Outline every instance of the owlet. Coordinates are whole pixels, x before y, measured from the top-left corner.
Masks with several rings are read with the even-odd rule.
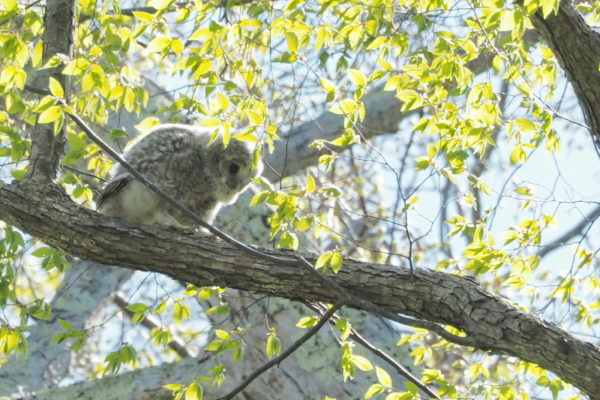
[[[219,141],[208,145],[212,133],[200,127],[177,124],[167,124],[158,126],[138,137],[126,150],[123,156],[135,169],[193,211],[205,221],[210,223],[222,205],[234,202],[238,195],[260,171],[260,164],[258,170],[253,168],[253,149],[245,143],[233,139],[225,149]],[[98,197],[97,202],[98,209],[101,213],[122,218],[129,221],[149,225],[157,225],[181,228],[193,227],[197,224],[129,174],[121,165],[117,164],[110,173],[111,177]]]

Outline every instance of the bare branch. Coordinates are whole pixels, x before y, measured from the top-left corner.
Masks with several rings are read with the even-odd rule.
[[[180,357],[184,358],[191,357],[195,356],[189,352],[184,343],[180,338],[176,337],[168,343],[168,347],[177,353]],[[122,308],[123,312],[131,318],[135,313],[125,308],[129,305],[123,294],[118,293],[113,297],[115,304]],[[146,315],[140,322],[143,326],[150,330],[152,330],[160,328],[160,325],[155,319],[148,315]]]
[[[351,330],[350,337],[360,344],[365,348],[383,360],[395,369],[397,373],[416,385],[420,389],[434,399],[440,400],[440,397],[434,393],[431,389],[424,384],[407,369],[382,350],[372,344],[359,334],[353,327]],[[325,311],[314,305],[309,303],[308,306],[315,311],[322,315]],[[336,315],[332,319],[337,321]]]
[[[584,216],[579,223],[549,244],[543,245],[538,253],[539,257],[542,258],[553,251],[568,243],[571,239],[580,234],[589,225],[593,223],[600,217],[600,205]]]
[[[259,376],[270,368],[281,363],[284,360],[309,339],[317,333],[320,329],[334,314],[338,310],[343,306],[343,302],[338,302],[324,313],[317,323],[287,349],[278,356],[272,359],[259,368],[253,373],[243,382],[228,394],[220,398],[219,400],[229,400],[234,397]]]

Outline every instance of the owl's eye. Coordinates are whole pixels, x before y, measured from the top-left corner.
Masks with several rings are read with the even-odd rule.
[[[229,167],[229,172],[232,174],[236,174],[238,173],[240,168],[238,164],[234,163],[231,163]]]

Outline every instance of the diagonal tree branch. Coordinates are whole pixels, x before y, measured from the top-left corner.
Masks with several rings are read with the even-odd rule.
[[[349,337],[357,342],[366,349],[383,360],[395,369],[397,373],[416,385],[421,390],[427,394],[431,398],[440,400],[440,397],[434,393],[431,389],[424,384],[410,372],[410,371],[395,360],[389,355],[369,342],[353,328],[351,328]],[[306,305],[323,316],[324,310],[320,305],[315,305],[309,303]],[[335,316],[331,319],[335,322],[339,319]]]
[[[295,351],[303,344],[317,333],[324,324],[343,306],[343,302],[337,302],[335,305],[323,313],[319,321],[282,353],[276,357],[270,360],[255,371],[243,382],[226,395],[218,400],[229,400],[233,398],[259,376],[270,368],[280,363]]]
[[[187,383],[197,377],[199,369],[210,370],[214,365],[209,356],[198,358],[187,358],[175,363],[168,363],[110,376],[97,380],[79,382],[66,387],[56,388],[35,393],[35,396],[23,397],[16,399],[57,400],[75,399],[130,400],[169,400],[173,398],[171,393],[161,386],[167,382],[174,382]]]
[[[242,289],[286,298],[313,301],[335,302],[338,295],[322,285],[314,275],[303,269],[248,254],[229,244],[216,240],[187,235],[171,230],[132,224],[103,216],[74,204],[60,188],[46,185],[0,185],[0,218],[43,240],[48,244],[82,258],[105,264],[154,271],[200,286],[215,285]],[[600,350],[550,323],[524,312],[484,289],[472,279],[426,270],[416,270],[412,276],[407,268],[347,260],[339,274],[330,277],[340,286],[362,298],[368,298],[391,313],[398,313],[453,326],[468,333],[476,348],[513,356],[542,366],[591,395],[600,394]],[[282,250],[262,250],[276,257],[288,257],[293,253]],[[585,374],[578,373],[583,365],[587,369]],[[307,256],[308,261],[315,262],[316,256]]]

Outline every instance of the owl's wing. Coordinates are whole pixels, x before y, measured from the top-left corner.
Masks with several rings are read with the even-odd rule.
[[[124,175],[126,174],[116,177],[107,184],[99,194],[96,200],[97,208],[98,210],[105,204],[107,200],[121,192],[134,178],[130,175]]]

